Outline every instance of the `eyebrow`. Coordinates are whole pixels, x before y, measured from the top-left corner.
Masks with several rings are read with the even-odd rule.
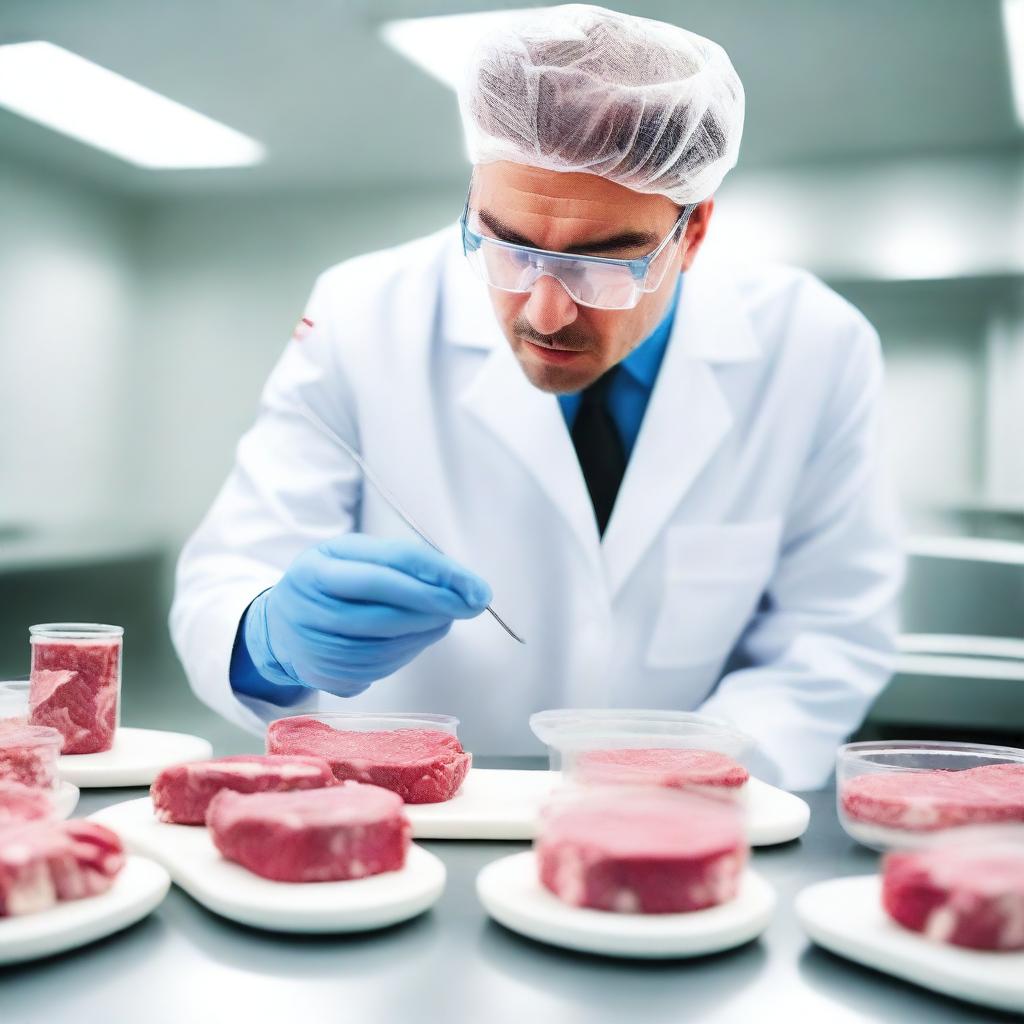
[[[627,230],[606,238],[572,246],[563,251],[567,253],[580,255],[593,254],[611,250],[635,248],[642,245],[651,248],[657,245],[661,240],[650,232],[634,230]],[[523,245],[533,248],[543,248],[502,222],[499,218],[481,208],[476,212],[481,222],[500,240],[518,245]]]

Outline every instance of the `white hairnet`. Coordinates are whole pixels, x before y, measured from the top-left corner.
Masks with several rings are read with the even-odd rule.
[[[469,157],[474,164],[504,160],[560,171],[586,172],[602,176],[639,192],[663,194],[681,206],[708,198],[737,161],[744,116],[743,87],[725,51],[716,43],[672,25],[591,6],[574,4],[544,9],[484,36],[473,55],[459,95]]]

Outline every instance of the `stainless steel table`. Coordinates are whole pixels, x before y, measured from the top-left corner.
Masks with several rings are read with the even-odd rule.
[[[252,930],[215,916],[176,888],[152,916],[118,935],[64,955],[0,971],[0,1024],[121,1024],[176,1024],[286,1022],[541,1022],[776,1021],[950,1021],[986,1021],[1014,1019],[942,997],[844,961],[809,944],[791,910],[794,894],[810,881],[872,871],[876,856],[849,841],[837,825],[831,792],[805,794],[813,809],[810,829],[801,841],[756,852],[756,866],[778,890],[779,904],[774,921],[761,939],[736,950],[690,961],[630,962],[575,954],[518,937],[489,920],[476,899],[473,880],[488,861],[526,847],[519,843],[425,842],[448,867],[448,886],[438,906],[420,918],[384,931],[348,937],[300,937]],[[145,789],[84,791],[78,814],[145,794]],[[257,745],[234,738],[217,743],[218,754]],[[193,727],[211,737],[220,726],[204,717],[208,729]]]

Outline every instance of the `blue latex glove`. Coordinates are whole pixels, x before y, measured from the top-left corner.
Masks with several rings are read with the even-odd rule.
[[[418,542],[381,539],[361,534],[345,534],[305,551],[291,565],[279,582],[253,600],[241,622],[231,669],[232,685],[243,692],[287,704],[302,696],[296,685],[324,690],[340,696],[355,696],[376,680],[391,674],[450,631],[453,620],[476,617],[492,600],[489,585],[447,557]],[[245,671],[247,659],[259,677],[276,686],[269,689]]]

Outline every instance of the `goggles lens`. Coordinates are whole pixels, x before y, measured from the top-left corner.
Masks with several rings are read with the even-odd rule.
[[[491,286],[500,290],[517,293],[529,292],[541,277],[549,276],[557,280],[577,304],[605,309],[623,309],[635,307],[644,292],[652,292],[659,287],[683,234],[683,229],[693,207],[685,209],[671,232],[650,255],[632,260],[618,260],[550,252],[485,236],[478,229],[467,205],[462,220],[464,252],[479,276]]]

